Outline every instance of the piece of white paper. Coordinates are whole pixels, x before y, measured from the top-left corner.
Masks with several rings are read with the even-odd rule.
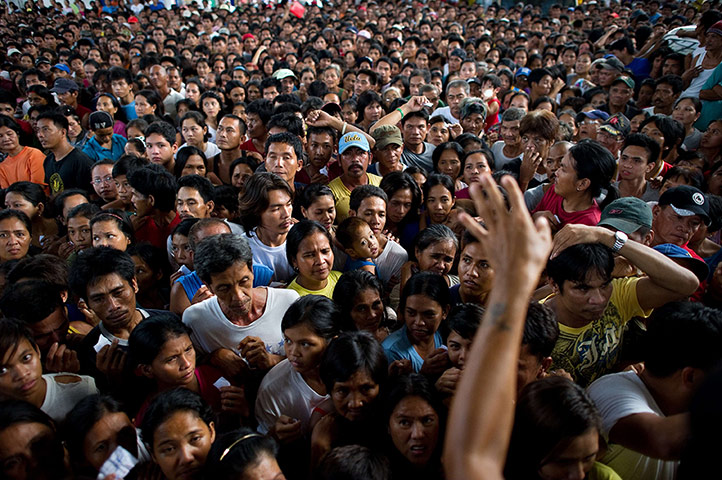
[[[218,389],[219,389],[223,387],[231,386],[230,382],[226,379],[224,377],[220,377],[213,385]]]
[[[118,479],[125,478],[132,469],[138,462],[136,458],[122,446],[118,446],[102,466],[98,475],[97,480],[101,480],[114,473]]]
[[[105,336],[101,334],[98,341],[94,347],[94,351],[95,350],[97,354],[104,346],[113,344],[105,337]]]

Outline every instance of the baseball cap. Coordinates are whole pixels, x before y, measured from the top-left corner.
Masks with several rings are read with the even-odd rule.
[[[394,125],[381,125],[373,130],[371,134],[375,141],[375,149],[378,150],[382,149],[391,144],[398,145],[404,145],[400,129]]]
[[[598,226],[602,226],[611,227],[628,235],[632,234],[641,228],[651,229],[653,218],[651,209],[645,201],[635,197],[622,197],[610,203],[602,212]]]
[[[705,262],[692,256],[690,252],[684,248],[674,244],[661,244],[653,247],[652,248],[670,258],[680,265],[693,272],[697,277],[700,282],[706,280],[709,273],[709,267]]]
[[[35,62],[35,66],[37,67],[42,64],[50,64],[50,61],[45,57],[40,56]]]
[[[242,36],[242,41],[244,41],[249,38],[255,39],[256,38],[253,34],[249,33],[247,33]]]
[[[709,224],[709,203],[703,192],[693,186],[681,185],[666,191],[660,196],[658,206],[670,206],[676,214],[684,217],[698,215],[703,220],[705,224]]]
[[[96,130],[113,127],[114,123],[113,119],[110,114],[104,111],[95,111],[90,114],[89,119],[89,126],[91,130]]]
[[[131,16],[128,20],[127,24],[128,23],[132,24],[134,23],[138,23],[139,21],[139,19],[135,16]]]
[[[65,64],[61,63],[56,63],[51,69],[51,70],[56,69],[61,70],[69,74],[71,73],[71,71],[69,67]]]
[[[621,75],[623,76],[618,77],[613,81],[611,85],[621,82],[628,86],[629,88],[634,89],[636,84],[634,80],[630,77],[625,75]]]
[[[708,34],[713,33],[722,36],[722,21],[718,21],[708,29],[706,33]]]
[[[598,110],[593,110],[589,111],[581,112],[576,117],[577,123],[579,123],[585,118],[596,120],[600,120],[607,121],[609,118],[609,114],[605,112]]]
[[[337,114],[341,116],[342,110],[339,104],[333,102],[329,102],[324,105],[321,109],[323,111],[333,116]]]
[[[608,118],[606,122],[600,126],[600,129],[608,132],[614,135],[620,135],[624,137],[628,136],[631,131],[631,124],[629,120],[623,113],[618,113]]]
[[[7,55],[8,57],[16,54],[20,54],[22,52],[16,48],[10,48],[9,50],[8,48]]]
[[[621,72],[625,69],[624,65],[616,56],[610,55],[609,57],[605,57],[604,62],[599,64],[599,68],[610,70],[617,70]]]
[[[369,152],[370,148],[369,144],[366,138],[362,133],[354,132],[349,132],[342,136],[339,142],[339,154],[343,154],[348,148],[353,147],[358,147],[364,151]]]
[[[74,80],[67,78],[59,78],[55,80],[53,87],[50,92],[63,94],[72,91],[78,91],[79,89],[78,84]]]
[[[528,77],[530,75],[531,71],[529,68],[523,67],[518,69],[515,75],[515,77],[523,76],[527,76]]]
[[[465,60],[466,57],[466,51],[460,48],[455,48],[451,53],[449,56],[455,56]]]
[[[357,35],[364,38],[369,39],[371,38],[371,35],[369,31],[365,30],[360,30]]]
[[[272,74],[273,78],[280,80],[288,77],[292,77],[295,79],[296,77],[292,70],[284,68],[276,71]]]

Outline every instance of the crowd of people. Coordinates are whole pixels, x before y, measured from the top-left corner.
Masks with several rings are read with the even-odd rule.
[[[200,0],[165,6],[161,0],[45,3],[35,0],[0,11],[0,448],[0,477],[11,479],[418,479],[668,480],[709,477],[721,441],[722,273],[722,15],[719,2],[585,1],[578,5],[392,1],[250,3]]]

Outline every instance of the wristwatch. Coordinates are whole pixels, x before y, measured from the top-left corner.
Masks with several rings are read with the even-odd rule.
[[[628,235],[621,231],[617,231],[614,235],[615,241],[612,247],[612,251],[616,253],[624,246],[628,239]]]

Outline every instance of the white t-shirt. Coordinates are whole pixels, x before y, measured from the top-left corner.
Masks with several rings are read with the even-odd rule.
[[[94,378],[89,376],[70,374],[72,373],[59,373],[55,374],[46,374],[42,376],[47,385],[45,399],[40,409],[58,423],[64,420],[66,415],[73,409],[78,402],[87,396],[98,393]],[[75,377],[79,381],[64,383],[59,383],[55,378],[60,376],[69,377]]]
[[[660,408],[643,382],[635,372],[623,372],[603,376],[592,383],[587,389],[588,393],[598,408],[602,418],[602,435],[608,440],[610,431],[619,420],[634,414],[647,413],[664,416]],[[623,479],[646,480],[673,480],[676,476],[677,467],[679,462],[655,459],[629,449],[618,444],[610,443],[606,454],[601,461],[615,470]]]
[[[377,275],[384,285],[385,285],[395,276],[399,274],[403,265],[408,259],[408,254],[404,248],[396,242],[389,240],[381,254],[374,260],[377,268]]]
[[[211,353],[220,348],[230,349],[240,355],[239,343],[246,337],[251,336],[260,338],[265,344],[267,352],[277,355],[285,356],[283,335],[281,329],[281,320],[287,309],[299,296],[297,291],[286,289],[267,288],[267,300],[263,314],[248,326],[239,326],[230,322],[222,311],[216,296],[190,306],[183,314],[183,321],[185,325],[192,329],[191,339],[196,349],[203,353]]]
[[[259,240],[255,231],[253,231],[248,239],[253,255],[253,262],[264,265],[274,270],[274,274],[272,280],[278,282],[289,282],[295,276],[295,272],[289,263],[286,257],[286,242],[279,246],[275,247],[268,246]]]
[[[440,115],[448,122],[452,124],[456,124],[460,123],[460,119],[455,118],[451,113],[449,105],[445,107],[441,107],[436,109],[430,116],[430,118],[435,116]]]
[[[314,391],[304,380],[301,375],[293,368],[288,360],[283,360],[269,371],[263,379],[258,392],[255,409],[255,413],[259,423],[258,431],[265,435],[274,425],[278,418],[282,415],[301,421],[303,434],[310,433],[309,423],[313,411],[317,408],[326,412],[333,411],[332,403],[329,395],[321,395]]]
[[[214,143],[209,140],[206,144],[206,147],[204,153],[207,159],[212,158],[219,154],[221,151],[219,147]],[[177,157],[178,152],[189,145],[185,143],[179,147],[174,157]]]
[[[502,140],[496,142],[491,146],[491,150],[494,157],[494,170],[496,171],[503,170],[505,165],[516,159],[520,158],[520,156],[514,157],[508,157],[504,155],[503,150],[505,146],[505,142]]]

